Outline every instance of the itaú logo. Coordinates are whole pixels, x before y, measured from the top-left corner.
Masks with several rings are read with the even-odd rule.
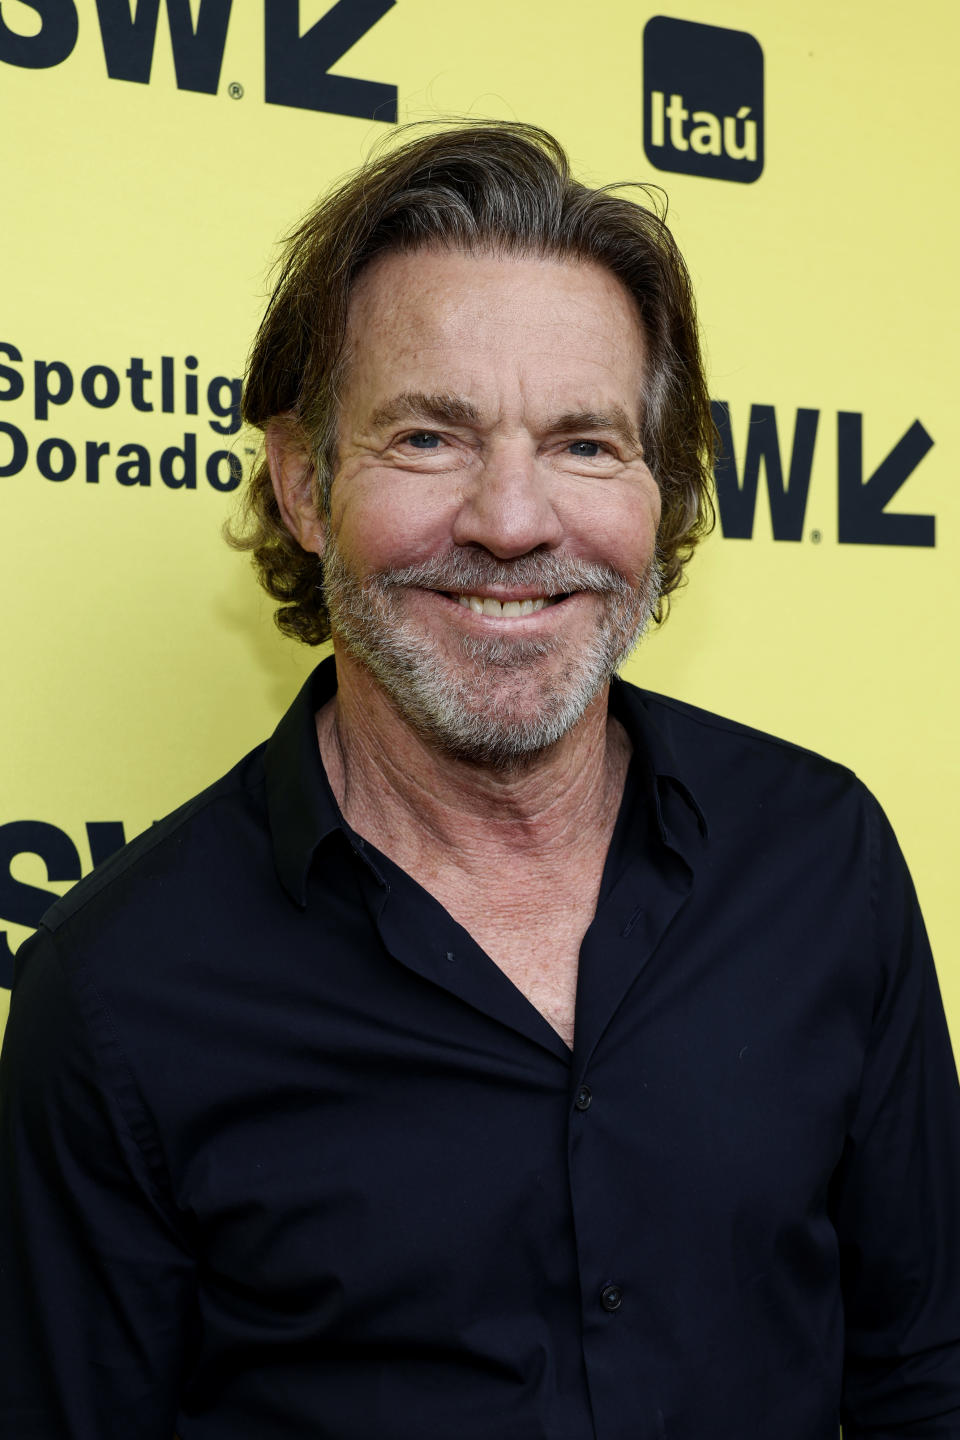
[[[299,0],[263,0],[265,100],[270,103],[361,118],[397,122],[397,86],[328,72],[393,6],[396,0],[338,0],[316,23],[301,33]],[[62,64],[73,52],[79,33],[78,7],[71,0],[0,0],[0,61],[26,69],[48,69]],[[178,90],[217,94],[233,0],[165,0]],[[96,12],[108,78],[146,84],[150,81],[161,0],[103,0],[96,0]],[[234,99],[244,95],[244,86],[233,80],[226,89]],[[85,26],[92,6],[83,5]]]
[[[764,93],[763,52],[757,40],[746,32],[658,16],[648,21],[644,33],[645,155],[656,168],[697,176],[748,183],[758,180],[764,166]]]

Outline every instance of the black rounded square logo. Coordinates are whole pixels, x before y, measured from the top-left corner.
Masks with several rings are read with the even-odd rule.
[[[647,159],[658,169],[749,184],[758,179],[764,167],[764,93],[763,52],[757,38],[746,32],[656,15],[644,28],[644,148]]]

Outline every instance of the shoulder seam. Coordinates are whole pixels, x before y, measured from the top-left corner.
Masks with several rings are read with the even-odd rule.
[[[809,756],[832,768],[844,771],[854,778],[859,785],[863,783],[852,769],[844,763],[833,759],[809,747],[773,734],[729,717],[723,716],[690,703],[649,690],[637,687],[644,701],[649,700],[674,712],[683,718],[710,729],[741,735],[775,748],[788,750]]]
[[[222,779],[214,784],[135,836],[121,849],[87,874],[44,912],[42,923],[51,935],[70,918],[80,914],[118,874],[122,874],[135,860],[147,855],[162,843],[173,838],[184,824],[220,799]],[[253,788],[244,784],[243,789]]]

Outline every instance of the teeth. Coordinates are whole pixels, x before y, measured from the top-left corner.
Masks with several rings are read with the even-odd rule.
[[[517,617],[537,612],[551,602],[548,597],[501,602],[494,598],[463,595],[458,595],[457,600],[462,607],[471,609],[474,613],[500,617]]]

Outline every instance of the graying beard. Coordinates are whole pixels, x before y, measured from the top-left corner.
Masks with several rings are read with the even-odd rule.
[[[660,568],[654,563],[637,591],[610,568],[551,555],[530,555],[505,565],[482,552],[448,552],[421,565],[385,572],[358,584],[331,539],[324,555],[324,589],[334,635],[372,673],[403,715],[421,735],[454,757],[497,769],[512,769],[556,743],[578,720],[640,638],[654,610],[659,593]],[[469,594],[489,585],[536,587],[548,595],[583,590],[606,594],[614,610],[584,650],[569,687],[545,694],[535,719],[521,722],[508,717],[510,695],[500,693],[510,671],[524,672],[530,662],[556,652],[559,642],[537,639],[462,636],[460,650],[469,665],[469,681],[452,677],[447,664],[427,649],[422,638],[407,633],[390,610],[390,592],[406,586]],[[487,669],[496,667],[499,683],[491,694],[485,684]]]

